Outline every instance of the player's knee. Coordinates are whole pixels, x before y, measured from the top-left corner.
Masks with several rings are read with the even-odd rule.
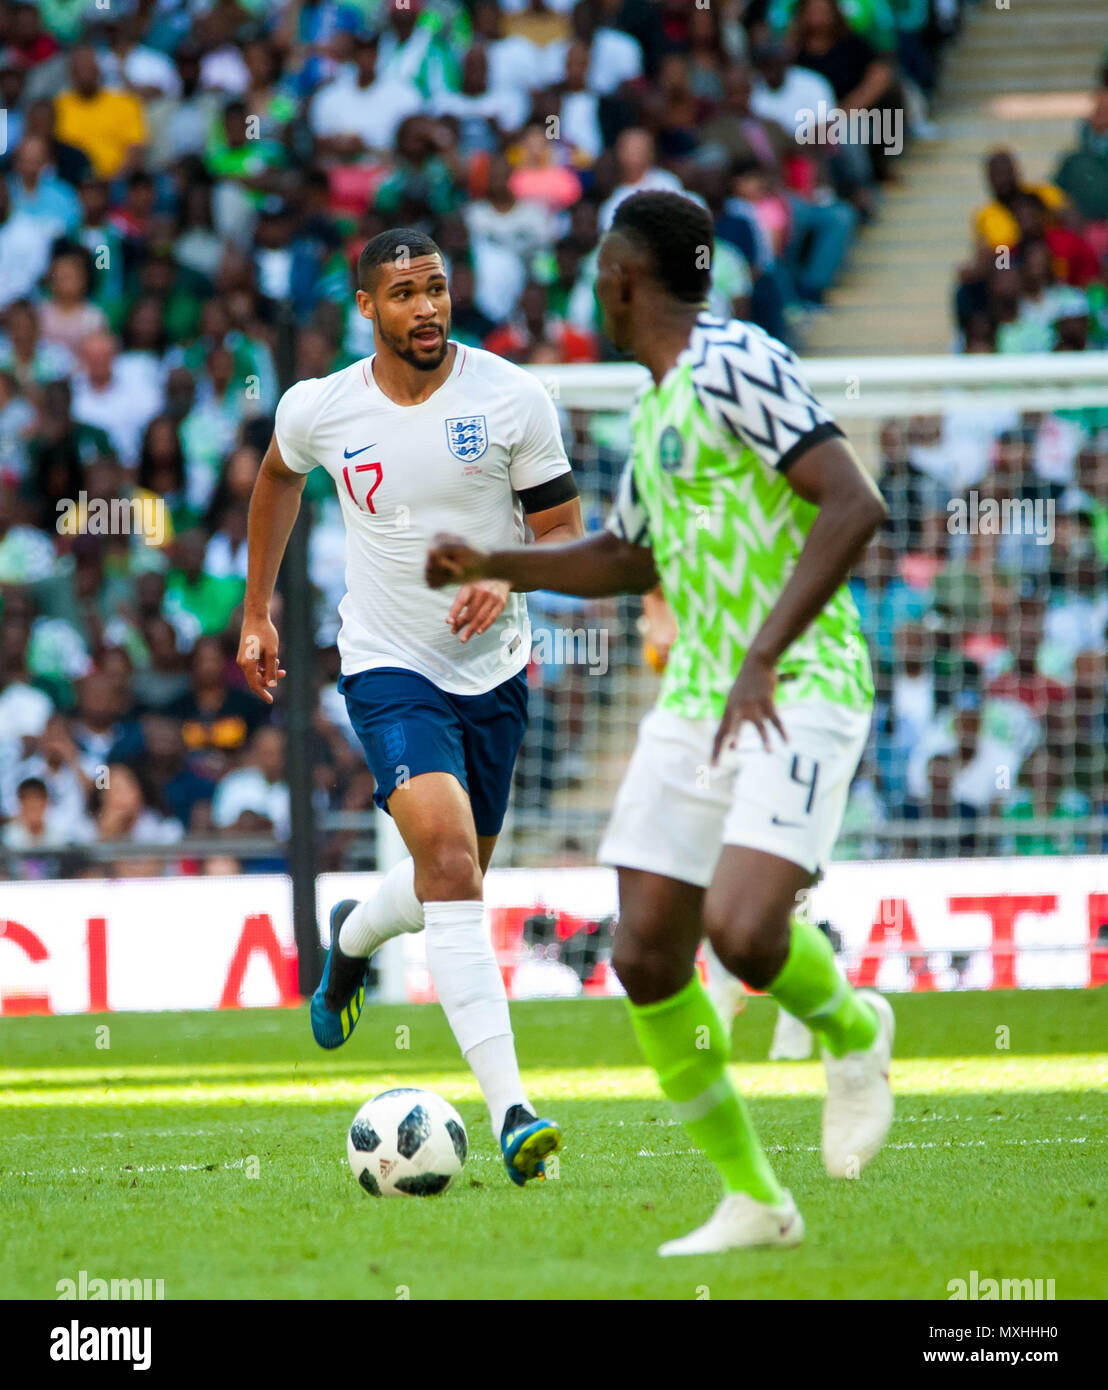
[[[755,900],[731,903],[708,895],[704,909],[704,929],[718,958],[727,970],[752,988],[763,989],[781,972],[788,951],[789,931],[788,914]]]
[[[674,994],[687,982],[687,968],[682,970],[681,963],[670,953],[625,930],[622,922],[613,947],[612,967],[631,1001],[639,1005],[657,1002]]]
[[[415,870],[415,892],[421,902],[445,902],[479,898],[482,896],[482,878],[477,855],[465,844],[444,843],[436,846],[431,852],[417,859]]]

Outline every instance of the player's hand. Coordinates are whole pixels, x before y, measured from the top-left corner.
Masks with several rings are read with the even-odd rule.
[[[643,658],[657,674],[663,673],[667,665],[671,648],[677,636],[676,620],[668,604],[658,593],[651,591],[643,596],[643,610],[639,626],[643,641]]]
[[[465,643],[470,637],[484,633],[504,610],[511,587],[504,581],[486,579],[463,585],[459,591],[446,620],[452,631]]]
[[[471,546],[461,538],[444,533],[438,533],[429,548],[425,569],[425,579],[430,588],[437,589],[455,583],[464,583],[483,578],[483,566],[487,553]]]
[[[279,666],[278,655],[278,634],[271,620],[266,616],[255,618],[244,617],[237,660],[252,691],[269,704],[273,703],[273,691],[277,688],[278,682],[286,676],[286,671]]]
[[[744,722],[752,722],[757,728],[767,753],[770,749],[767,725],[775,727],[784,741],[789,740],[775,707],[773,698],[777,682],[774,663],[749,651],[729,695],[723,716],[713,744],[712,763],[716,764],[723,749],[732,745]]]

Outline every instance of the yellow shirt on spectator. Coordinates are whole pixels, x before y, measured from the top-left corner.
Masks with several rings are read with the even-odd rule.
[[[55,99],[56,135],[58,140],[78,147],[88,155],[97,176],[111,178],[120,170],[131,147],[145,144],[146,130],[142,104],[135,95],[123,91],[102,89],[94,96],[86,99],[73,90],[64,91]]]
[[[994,249],[1001,246],[1015,247],[1020,239],[1019,227],[1014,216],[1003,204],[994,200],[978,210],[974,216],[974,228],[977,244]],[[1053,184],[1043,183],[1022,186],[1021,192],[1037,194],[1049,212],[1056,212],[1066,204],[1065,194]]]

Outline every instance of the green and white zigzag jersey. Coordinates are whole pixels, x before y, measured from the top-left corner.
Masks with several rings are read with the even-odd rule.
[[[649,384],[637,398],[632,418],[633,446],[607,526],[623,539],[651,547],[664,594],[676,617],[678,635],[671,650],[658,701],[661,707],[689,719],[719,718],[746,653],[792,573],[818,509],[795,493],[784,476],[789,465],[816,443],[842,432],[810,391],[794,353],[749,322],[717,320],[702,313],[679,360],[659,385]],[[844,585],[778,662],[777,702],[782,706],[818,698],[855,709],[868,709],[874,696],[870,665],[854,601]]]

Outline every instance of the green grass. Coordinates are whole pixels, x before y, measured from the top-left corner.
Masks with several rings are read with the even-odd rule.
[[[52,1298],[62,1278],[162,1278],[167,1298],[397,1298],[591,1298],[809,1298],[943,1298],[953,1278],[1054,1278],[1057,1298],[1103,1298],[1108,1291],[1108,1250],[1103,1235],[1108,1203],[1108,993],[1031,991],[897,997],[896,1119],[888,1146],[857,1182],[831,1182],[819,1160],[820,1065],[766,1063],[774,1007],[755,998],[736,1028],[735,1073],[779,1172],[803,1211],[809,1235],[800,1249],[661,1261],[655,1246],[705,1219],[718,1196],[714,1173],[673,1122],[641,1062],[619,1000],[514,1005],[519,1052],[532,1097],[563,1124],[566,1140],[557,1181],[519,1191],[506,1179],[475,1087],[437,1007],[368,1008],[351,1043],[335,1055],[314,1048],[304,1010],[0,1019],[0,1298]],[[456,1103],[470,1131],[471,1157],[455,1188],[437,1200],[375,1200],[362,1193],[345,1164],[345,1129],[361,1100],[393,1084],[429,1085]],[[407,1050],[395,1046],[400,1024],[411,1029]],[[105,1024],[110,1047],[95,1045]]]

